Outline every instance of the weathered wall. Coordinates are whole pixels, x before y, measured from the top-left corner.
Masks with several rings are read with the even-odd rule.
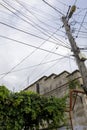
[[[36,92],[36,89],[37,83],[39,84],[40,94],[45,96],[49,97],[49,96],[62,97],[66,94],[69,93],[69,86],[68,84],[70,80],[74,80],[75,79],[79,81],[79,84],[83,84],[81,76],[79,72],[80,71],[74,71],[73,73],[69,74],[68,72],[64,71],[64,72],[58,75],[53,74],[48,77],[45,76],[40,79],[34,83],[29,87],[25,90],[30,90]],[[75,106],[72,112],[72,116],[74,128],[74,130],[87,130],[87,97],[82,94],[79,94],[77,97],[77,99],[75,105]],[[64,130],[64,128],[60,128],[62,129],[58,129],[60,130]],[[78,89],[82,90],[81,88]]]

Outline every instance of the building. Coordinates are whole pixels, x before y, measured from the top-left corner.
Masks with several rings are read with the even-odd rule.
[[[29,90],[31,91],[38,92],[38,93],[47,97],[52,96],[59,97],[59,98],[64,96],[64,95],[68,94],[71,96],[68,99],[68,105],[70,105],[71,104],[71,100],[72,100],[72,106],[74,106],[74,108],[70,111],[68,112],[71,112],[72,119],[72,122],[68,123],[71,125],[73,124],[74,128],[74,130],[87,130],[87,97],[84,93],[83,89],[81,88],[81,84],[83,84],[83,83],[80,72],[77,70],[73,71],[75,72],[70,73],[66,71],[64,71],[61,73],[57,75],[58,74],[54,74],[54,73],[47,77],[48,76],[44,76],[26,88],[25,91]],[[78,92],[73,91],[73,96],[72,93],[71,91],[70,93],[69,84],[71,81],[77,81],[79,84],[80,85],[76,84],[76,88],[74,89]],[[74,99],[73,97],[74,94]]]
[[[28,90],[32,91],[37,92],[37,85],[39,88],[39,92],[41,95],[50,96],[54,96],[59,97],[64,96],[65,92],[66,94],[68,89],[69,91],[68,87],[69,89],[69,85],[68,85],[70,80],[79,80],[77,81],[81,84],[83,84],[81,76],[78,70],[77,70],[73,72],[71,73],[70,73],[66,71],[64,71],[58,75],[56,74],[54,74],[54,73],[47,77],[48,76],[44,76],[42,77],[38,80],[23,90]]]

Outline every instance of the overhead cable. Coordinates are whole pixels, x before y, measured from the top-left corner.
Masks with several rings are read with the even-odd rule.
[[[28,44],[29,43],[24,42],[14,39],[1,35],[0,36],[0,37],[13,41],[23,45],[31,47],[36,48],[43,51],[55,54],[56,55],[58,55],[63,56],[63,55],[53,52],[50,51],[36,46]]]
[[[31,12],[33,11],[31,11],[18,0],[15,0],[18,4],[22,6],[25,10],[31,14],[33,15],[31,16],[33,16],[41,23],[48,27],[48,26],[55,29],[55,27],[53,27],[53,26],[48,24],[43,21],[42,21],[33,13]]]
[[[23,68],[11,71],[10,73],[12,73],[25,70],[27,69],[31,69],[32,68],[37,67],[51,63],[62,59],[60,58],[56,58],[58,59],[51,60],[41,63],[30,66],[24,67]],[[3,72],[5,73],[0,73],[0,75],[3,75],[9,73],[7,72]],[[66,57],[65,56],[65,58],[66,58]]]
[[[54,7],[50,4],[44,0],[42,0],[42,1],[52,8],[59,13],[59,14],[64,15],[63,13]]]
[[[12,12],[12,13],[15,14],[17,17],[21,18],[23,21],[28,22],[31,25],[38,30],[38,28],[36,28],[37,27],[32,24],[19,16],[20,16],[13,12],[14,12],[7,8],[6,6],[6,9],[7,9]],[[57,40],[65,44],[67,46],[63,41],[56,37],[55,36],[51,37],[51,39],[55,40],[55,41]],[[45,33],[39,29],[40,32],[46,36],[47,36],[47,33]],[[3,0],[4,2],[11,7],[11,8],[16,9],[7,3],[6,1]],[[56,32],[60,29],[61,27],[57,29],[57,31]],[[22,14],[23,16],[26,17],[25,15]],[[37,23],[34,22],[35,24]],[[19,11],[17,10],[20,13]],[[39,26],[39,27],[41,27]],[[48,36],[50,36],[48,35]],[[28,17],[27,17],[28,18]],[[41,28],[42,29],[42,28]],[[46,31],[45,31],[46,32]],[[49,34],[49,33],[48,33]],[[56,33],[55,33],[56,34]],[[54,37],[54,38],[53,38]],[[55,39],[54,39],[55,38]]]
[[[18,28],[12,26],[3,22],[0,22],[0,24],[1,24],[14,29],[18,31],[22,32],[28,35],[30,35],[37,38],[44,40],[47,40],[47,39],[34,34],[28,32]],[[53,41],[48,40],[50,42],[57,45],[62,46],[66,48],[70,49],[70,48],[64,45],[60,44],[57,42],[57,43]],[[61,39],[60,41],[62,42]],[[57,31],[57,30],[56,29],[56,31]]]
[[[53,52],[50,51],[39,47],[37,47],[33,45],[31,45],[27,43],[23,42],[13,39],[0,35],[0,37],[13,41],[18,43],[21,44],[31,47],[41,50],[47,52],[60,56],[64,56],[63,55]],[[8,72],[8,73],[0,78],[1,79],[8,75],[10,72],[16,68],[16,66],[18,66],[24,59],[16,65],[9,71]],[[69,58],[67,56],[64,57]]]
[[[36,79],[40,77],[45,73],[46,73],[56,65],[63,59],[65,59],[65,56],[61,57],[61,60],[57,61],[55,62],[57,63],[53,63],[50,67],[48,65],[48,68],[47,68],[40,74],[34,78],[31,82],[31,83],[35,81],[35,79],[38,80]]]
[[[81,29],[83,23],[87,14],[87,10],[86,12],[83,19],[78,31],[76,38],[78,37],[79,32]]]
[[[64,56],[62,57],[61,57],[59,61],[56,61],[56,63],[54,63],[49,67],[45,69],[42,73],[38,73],[40,74],[35,76],[35,77],[31,82],[31,83],[38,79],[40,77],[45,73],[51,69],[52,68],[63,59],[67,57]],[[27,80],[25,79],[21,85],[20,86]],[[29,77],[28,75],[27,77]]]
[[[24,14],[19,11],[19,10],[16,9],[10,5],[9,5],[10,4],[3,0],[10,7],[16,11],[22,14],[21,15],[23,15],[23,17],[24,17],[28,19],[28,21],[15,13],[15,12],[12,11],[11,9],[10,9],[4,5],[0,3],[5,8],[11,12],[12,12],[12,13],[28,24],[29,24],[36,29],[46,36],[49,34],[45,33],[47,31],[43,28],[38,25],[39,25],[32,21],[35,24],[34,26],[32,23],[28,22],[31,21],[29,18],[30,18],[24,15]],[[44,30],[45,32],[41,31]],[[39,27],[38,29],[37,27]],[[35,26],[35,25],[37,25]],[[38,26],[36,27],[36,26]],[[40,28],[40,29],[39,29]]]

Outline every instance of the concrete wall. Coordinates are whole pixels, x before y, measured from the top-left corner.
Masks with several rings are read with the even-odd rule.
[[[36,92],[36,86],[38,82],[39,84],[40,94],[46,96],[46,97],[53,96],[58,97],[62,97],[66,94],[69,93],[69,86],[68,84],[70,80],[75,80],[75,79],[79,81],[79,84],[83,84],[81,76],[78,70],[74,71],[73,73],[69,74],[69,73],[65,71],[58,75],[53,74],[48,77],[45,76],[40,79],[30,86],[31,87],[26,88],[26,90],[30,90]],[[87,97],[82,94],[79,94],[77,97],[76,103],[73,111],[72,112],[72,116],[74,128],[74,130],[87,130],[87,125],[86,127],[87,123]],[[66,128],[60,128],[62,129],[58,129],[60,130],[64,130]],[[82,90],[81,88],[78,89]]]
[[[44,86],[42,89],[42,93],[40,94],[47,96],[54,96],[59,97],[64,96],[65,92],[64,90],[65,90],[67,86],[66,85],[66,84],[68,81],[66,77],[69,73],[67,72],[63,72],[63,73],[59,75],[54,77],[55,78],[50,78],[44,81],[46,82],[42,85]]]
[[[81,94],[79,94],[79,96],[77,98],[75,106],[73,112],[73,124],[76,126],[80,126],[78,125],[82,126],[86,126],[87,124],[87,107],[86,100],[87,102],[85,95]]]

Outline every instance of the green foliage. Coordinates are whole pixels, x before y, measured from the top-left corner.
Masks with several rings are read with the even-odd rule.
[[[8,89],[3,86],[1,86],[0,89],[0,130],[20,130],[24,129],[25,130],[29,130],[29,129],[33,130],[33,129],[35,126],[37,130],[39,130],[39,126],[45,127],[49,127],[47,128],[50,129],[58,127],[63,124],[64,124],[64,113],[66,106],[66,98],[58,98],[60,99],[53,97],[47,98],[39,95],[35,93],[27,91],[22,91],[18,93],[11,93]]]
[[[5,99],[3,98],[7,97],[8,94],[9,96],[10,91],[4,86],[0,86],[0,98],[1,98]]]
[[[74,81],[69,81],[69,89],[77,89],[75,88],[80,86],[80,84],[78,80],[72,80]]]

